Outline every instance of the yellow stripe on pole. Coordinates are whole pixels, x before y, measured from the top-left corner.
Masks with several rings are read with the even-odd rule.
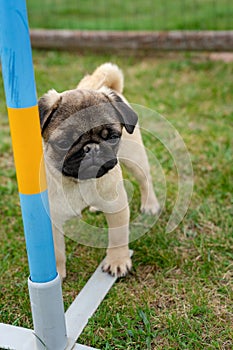
[[[22,108],[8,108],[8,114],[10,123],[12,140],[14,152],[14,157],[17,173],[17,177],[19,189],[19,192],[23,194],[37,194],[46,190],[47,189],[44,163],[41,139],[41,135],[39,117],[38,106],[32,106],[34,107]]]

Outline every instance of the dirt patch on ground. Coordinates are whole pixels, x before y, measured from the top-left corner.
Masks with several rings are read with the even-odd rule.
[[[226,63],[228,63],[233,62],[233,52],[214,52],[209,55],[209,59],[215,61],[222,61]]]

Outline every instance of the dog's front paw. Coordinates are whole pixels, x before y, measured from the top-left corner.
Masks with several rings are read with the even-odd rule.
[[[102,266],[102,270],[112,275],[113,276],[122,277],[126,276],[129,271],[131,270],[132,266],[132,262],[130,257],[129,256],[119,257],[120,258],[115,257],[107,256],[104,261]]]
[[[151,196],[151,198],[148,198],[146,202],[141,204],[141,208],[140,208],[142,213],[146,214],[153,215],[159,214],[161,209],[158,201],[156,197],[157,196]]]

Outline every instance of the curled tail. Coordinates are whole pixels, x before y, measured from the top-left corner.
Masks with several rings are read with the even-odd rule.
[[[121,93],[123,92],[124,82],[124,77],[122,72],[118,66],[114,64],[110,63],[105,63],[100,66],[94,71],[92,75],[88,75],[83,78],[80,82],[77,87],[79,89],[92,89],[97,90],[104,86],[116,91],[116,92]]]

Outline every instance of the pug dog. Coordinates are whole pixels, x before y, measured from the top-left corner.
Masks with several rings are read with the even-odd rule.
[[[149,164],[141,136],[136,113],[122,94],[124,82],[123,74],[119,67],[111,63],[105,63],[97,68],[93,74],[85,76],[75,89],[66,91],[60,93],[54,90],[50,90],[40,98],[38,102],[45,157],[51,217],[53,226],[53,231],[57,268],[59,275],[63,280],[66,276],[66,259],[63,227],[66,221],[74,217],[80,216],[83,209],[87,207],[102,211],[105,215],[108,226],[108,247],[102,270],[114,276],[124,277],[130,270],[132,266],[129,250],[129,225],[130,215],[127,195],[123,183],[121,163],[126,166],[139,183],[141,196],[141,212],[154,215],[159,212],[159,204],[153,189]]]

